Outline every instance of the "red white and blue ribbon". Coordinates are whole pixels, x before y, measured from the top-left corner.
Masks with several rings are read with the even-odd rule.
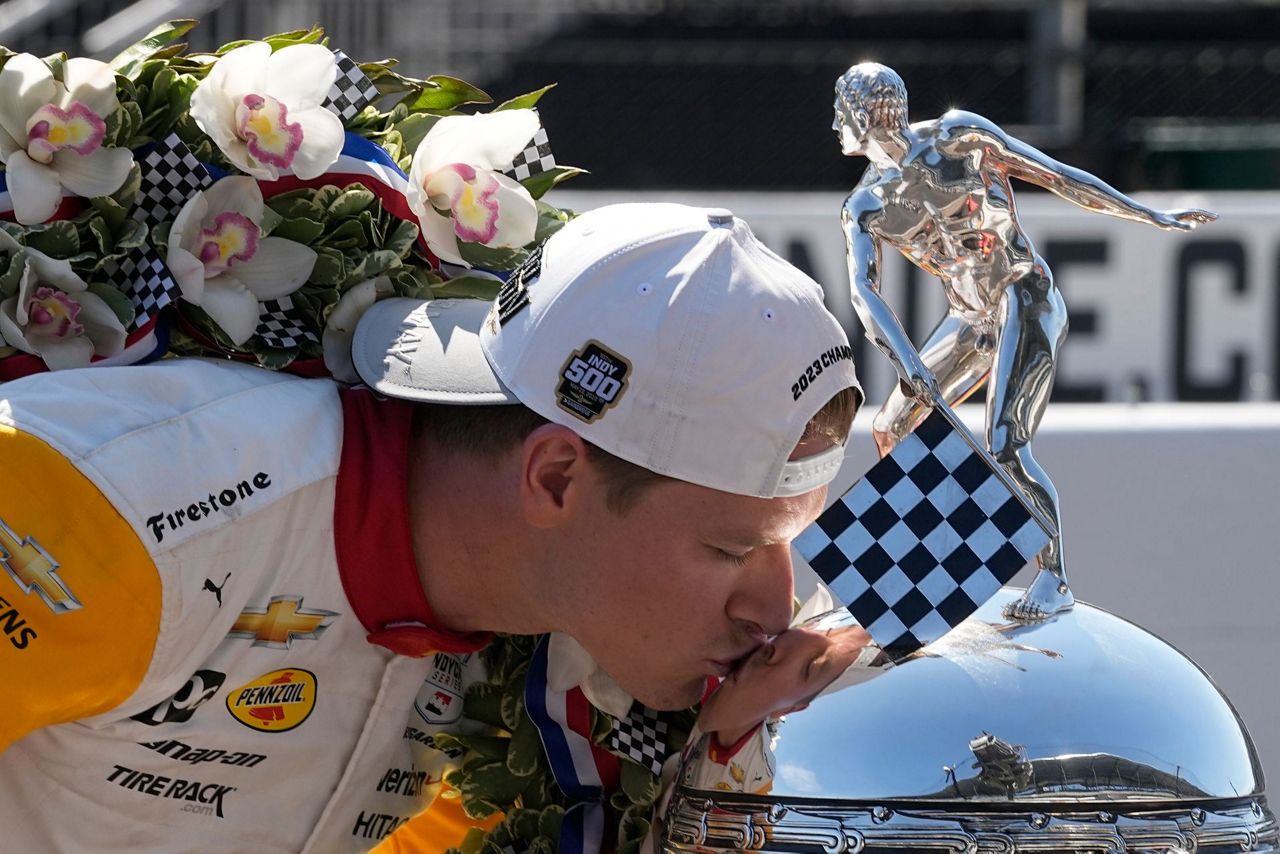
[[[547,680],[549,636],[544,636],[539,642],[530,663],[525,690],[526,711],[537,727],[556,782],[569,799],[579,802],[567,810],[562,822],[557,854],[599,854],[603,844],[605,817],[604,799],[607,793],[617,788],[619,773],[618,759],[591,741],[591,711],[589,702],[579,687],[564,692],[553,689]]]

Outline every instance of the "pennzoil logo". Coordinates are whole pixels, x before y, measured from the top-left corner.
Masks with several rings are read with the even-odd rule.
[[[39,543],[29,536],[21,538],[0,518],[0,563],[24,594],[36,593],[56,615],[79,609],[83,606],[57,574],[60,565]]]
[[[246,608],[239,616],[229,632],[227,637],[253,639],[253,645],[280,649],[289,649],[294,639],[317,639],[339,613],[322,610],[311,610],[302,608],[303,596],[283,595],[272,597],[266,609]]]
[[[226,703],[229,712],[241,723],[253,729],[264,732],[283,732],[296,728],[308,718],[315,706],[318,683],[314,674],[306,670],[290,668],[272,671],[235,690],[227,696]]]

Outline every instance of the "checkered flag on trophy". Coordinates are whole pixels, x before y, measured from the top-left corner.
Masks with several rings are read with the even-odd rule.
[[[378,89],[353,60],[340,50],[334,50],[338,68],[338,73],[323,106],[338,116],[344,125],[356,116],[379,95]]]
[[[298,346],[305,340],[319,344],[320,338],[308,326],[304,315],[293,303],[288,295],[272,300],[259,302],[260,311],[258,325],[255,333],[267,347],[274,349],[290,349]]]
[[[200,163],[175,132],[145,148],[138,159],[141,173],[141,185],[137,203],[132,213],[135,220],[151,224],[172,220],[195,192],[211,187],[213,180],[204,165]]]
[[[163,259],[148,244],[132,250],[122,258],[109,260],[103,266],[104,273],[129,299],[135,311],[134,316],[127,328],[127,332],[133,332],[143,326],[163,308],[177,297],[179,286]]]
[[[540,127],[529,142],[516,156],[510,166],[502,171],[516,180],[521,181],[555,168],[556,164],[550,148],[549,141],[545,128]]]
[[[607,741],[609,749],[617,755],[631,759],[656,775],[660,773],[667,754],[666,740],[668,725],[657,712],[635,701],[627,717],[616,720]]]
[[[889,657],[895,660],[935,640],[965,620],[1050,541],[1044,522],[990,454],[983,452],[950,412],[937,409],[796,539],[795,547]]]

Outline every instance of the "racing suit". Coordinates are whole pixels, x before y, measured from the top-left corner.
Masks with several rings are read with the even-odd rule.
[[[4,687],[0,732],[0,821],[4,851],[363,851],[430,805],[415,834],[435,852],[457,843],[470,825],[454,798],[438,797],[449,758],[433,747],[432,733],[441,728],[473,729],[460,720],[465,686],[483,675],[477,651],[489,636],[443,631],[425,598],[412,555],[405,476],[412,407],[359,390],[225,363],[178,359],[144,367],[96,368],[37,376],[0,388],[0,674]]]

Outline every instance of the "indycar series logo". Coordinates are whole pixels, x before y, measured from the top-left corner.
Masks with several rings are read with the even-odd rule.
[[[235,719],[249,728],[264,732],[283,732],[291,730],[305,722],[315,706],[318,682],[314,674],[306,670],[293,668],[270,671],[227,695],[226,704],[228,710]]]
[[[414,706],[419,716],[427,723],[433,725],[451,724],[462,716],[462,663],[457,656],[447,653],[436,653],[433,659],[433,669],[416,695]]]

